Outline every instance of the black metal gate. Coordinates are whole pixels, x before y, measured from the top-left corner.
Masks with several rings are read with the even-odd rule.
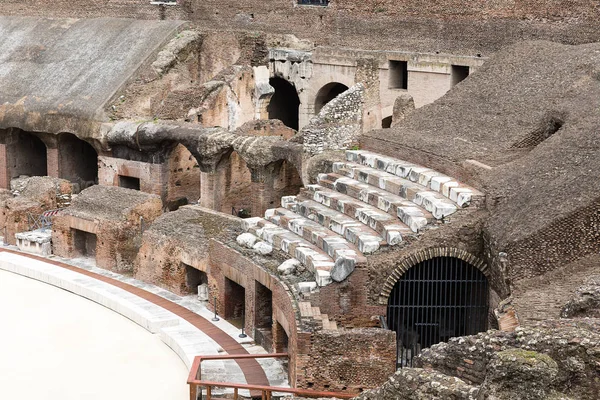
[[[412,366],[413,358],[423,349],[453,337],[474,334],[486,330],[488,309],[488,286],[487,279],[481,271],[463,260],[450,257],[438,257],[420,263],[410,268],[396,283],[388,299],[387,316],[387,326],[396,332],[397,342],[397,367]]]

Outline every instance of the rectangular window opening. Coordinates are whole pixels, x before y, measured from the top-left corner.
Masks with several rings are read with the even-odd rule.
[[[389,60],[389,83],[388,87],[391,89],[408,89],[408,62],[406,61]]]
[[[299,5],[303,5],[322,6],[328,6],[329,2],[329,0],[298,0],[297,4]]]
[[[452,65],[451,68],[451,85],[454,86],[459,83],[465,79],[469,76],[470,68],[467,66],[456,65]]]
[[[119,186],[125,188],[136,190],[140,190],[140,179],[138,178],[127,176],[119,175]]]
[[[74,245],[74,249],[77,255],[81,257],[86,257],[95,258],[96,254],[97,238],[96,234],[91,233],[83,231],[76,229],[72,229],[73,241]]]

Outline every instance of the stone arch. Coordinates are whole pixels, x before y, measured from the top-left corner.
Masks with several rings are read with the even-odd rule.
[[[299,112],[300,100],[297,92],[295,86],[283,78],[277,77],[269,78],[269,83],[275,90],[270,99],[267,109],[269,119],[279,119],[287,126],[298,131],[299,125]]]
[[[434,248],[424,249],[403,258],[398,264],[392,273],[388,277],[385,282],[379,296],[379,303],[383,305],[387,305],[390,294],[396,283],[408,269],[424,261],[438,257],[448,257],[460,259],[468,263],[483,273],[490,280],[490,274],[487,265],[484,261],[466,251],[451,247]]]
[[[315,100],[314,107],[315,114],[318,114],[321,110],[323,106],[332,100],[340,94],[344,92],[350,88],[343,83],[335,82],[331,82],[321,87],[317,93]]]
[[[96,183],[98,179],[98,154],[93,145],[71,133],[64,132],[57,135],[58,153],[59,151],[58,164],[59,177],[80,185],[82,190]]]
[[[10,136],[9,143],[6,150],[6,163],[10,178],[15,178],[21,175],[36,176],[44,176],[48,175],[48,148],[46,142],[38,135],[32,132],[29,132],[18,129],[12,129]]]
[[[201,193],[201,173],[199,164],[197,159],[185,145],[177,142],[170,152],[166,160],[168,172],[166,202],[169,210],[175,209],[181,205],[195,203],[200,199]]]

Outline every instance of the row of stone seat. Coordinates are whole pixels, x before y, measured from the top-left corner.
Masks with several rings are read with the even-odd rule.
[[[426,167],[363,150],[348,150],[346,153],[346,160],[352,163],[354,163],[396,176],[418,184],[430,190],[441,194],[454,202],[460,207],[466,207],[474,200],[479,200],[483,198],[483,193],[448,176]],[[363,173],[368,173],[366,169]]]
[[[282,198],[280,208],[267,210],[264,218],[253,218],[244,220],[245,230],[257,236],[264,241],[296,258],[312,272],[318,285],[323,287],[332,281],[342,281],[358,266],[367,262],[364,254],[374,253],[383,246],[399,244],[406,236],[414,235],[436,219],[443,219],[469,204],[475,195],[480,197],[480,193],[432,170],[372,153],[361,151],[348,151],[345,157],[351,161],[334,163],[332,173],[318,175],[318,184],[308,185],[296,196],[286,196]]]

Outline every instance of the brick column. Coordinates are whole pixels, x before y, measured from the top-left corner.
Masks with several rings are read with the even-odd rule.
[[[264,167],[260,168],[251,168],[252,194],[252,216],[263,216],[266,210],[275,206],[278,202],[270,203],[275,200],[274,198],[275,193],[274,182],[274,168],[270,167]]]
[[[0,188],[6,189],[10,189],[10,175],[8,162],[7,157],[7,151],[6,144],[0,144]]]
[[[51,177],[56,177],[56,178],[60,177],[59,164],[59,153],[58,148],[47,148],[47,175]]]
[[[216,177],[217,171],[206,173],[201,171],[201,189],[200,206],[211,209],[216,209],[215,198],[215,181],[217,181]]]

